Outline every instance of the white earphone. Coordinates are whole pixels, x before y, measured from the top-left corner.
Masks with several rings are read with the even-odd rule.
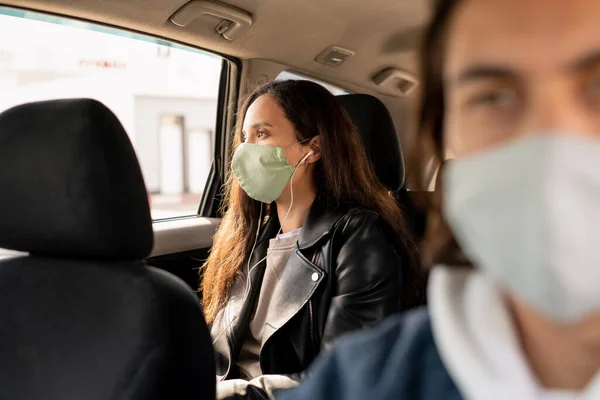
[[[263,207],[261,207],[260,210],[258,227],[255,236],[255,240],[248,258],[245,296],[246,298],[249,294],[251,289],[251,274],[254,269],[269,257],[274,248],[267,252],[267,255],[255,264],[254,266],[250,267],[250,261],[256,247],[261,226]],[[279,241],[279,236],[294,204],[293,185],[293,179],[298,167],[304,165],[305,165],[307,158],[315,154],[313,149],[310,149],[308,153],[304,156],[295,169],[290,179],[290,191],[291,199],[290,206],[280,226],[280,228],[275,237],[275,242]],[[240,309],[235,314],[228,323],[215,338],[212,343],[215,344],[219,338],[220,338],[239,316],[242,310]]]
[[[313,149],[311,148],[308,153],[304,156],[298,165],[298,166],[305,165],[306,163],[307,158],[315,154]]]

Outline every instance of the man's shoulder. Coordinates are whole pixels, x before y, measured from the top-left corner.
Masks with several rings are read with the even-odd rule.
[[[424,350],[430,349],[436,351],[431,328],[429,312],[425,306],[413,310],[391,316],[374,328],[357,332],[346,336],[338,342],[335,356],[342,364],[351,363],[358,365],[361,369],[366,370],[377,365],[389,365],[390,361],[395,365],[400,365],[406,362],[413,363],[425,355]]]
[[[353,334],[341,339],[331,350],[320,357],[309,370],[308,378],[298,388],[282,394],[281,398],[286,400],[313,399],[317,400],[326,399],[338,400],[363,399],[432,399],[441,394],[446,398],[460,398],[453,395],[458,394],[439,357],[433,338],[429,314],[426,308],[421,308],[390,317],[383,322],[378,327]]]
[[[371,342],[375,343],[379,346],[388,348],[407,347],[430,345],[433,339],[431,329],[430,316],[427,307],[420,307],[403,313],[399,313],[389,317],[372,329],[364,330],[358,332],[347,336],[340,340],[339,346],[344,347],[354,347],[359,348],[364,345]]]

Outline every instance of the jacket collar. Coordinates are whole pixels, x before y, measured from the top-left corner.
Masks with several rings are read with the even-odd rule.
[[[320,240],[328,235],[335,224],[347,211],[347,207],[339,205],[334,207],[325,200],[317,197],[313,203],[306,219],[303,225],[298,241],[298,247],[302,250],[316,245]],[[264,228],[259,236],[258,243],[267,241],[275,236],[280,227],[275,203],[272,203],[270,216]]]

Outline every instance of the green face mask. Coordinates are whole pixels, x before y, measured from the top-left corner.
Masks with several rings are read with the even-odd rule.
[[[295,169],[288,161],[285,155],[283,147],[272,146],[243,143],[237,149],[232,160],[232,170],[237,180],[242,188],[251,198],[264,203],[271,203],[279,197],[292,176]]]

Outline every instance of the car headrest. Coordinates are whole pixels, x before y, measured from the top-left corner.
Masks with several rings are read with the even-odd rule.
[[[153,247],[153,234],[148,199],[141,171],[133,148],[127,134],[116,116],[101,103],[87,98],[31,103],[17,106],[0,114],[0,189],[0,248],[28,252],[35,255],[121,260],[137,260],[147,257]]]
[[[399,139],[391,116],[386,106],[378,98],[365,94],[350,94],[338,96],[338,98],[352,119],[360,135],[369,157],[374,165],[377,176],[384,185],[392,191],[396,191],[404,186],[405,176],[404,159]]]

